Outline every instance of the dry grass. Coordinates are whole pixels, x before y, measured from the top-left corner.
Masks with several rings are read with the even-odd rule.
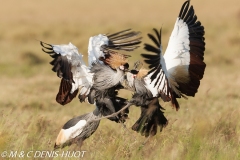
[[[57,44],[73,42],[86,57],[88,38],[94,34],[112,32],[128,28],[142,31],[145,42],[149,42],[146,37],[153,27],[163,27],[163,46],[166,47],[171,30],[183,1],[174,2],[153,0],[149,2],[142,0],[132,2],[125,0],[117,1],[104,0],[100,2],[94,1],[71,0],[67,1],[48,0],[38,1],[24,0],[20,1],[8,0],[0,8],[1,12],[0,17],[1,21],[0,30],[0,89],[0,112],[1,116],[0,123],[0,151],[7,150],[52,150],[58,131],[67,120],[73,117],[93,110],[93,106],[84,103],[80,104],[77,99],[63,107],[55,102],[55,96],[58,90],[59,80],[51,70],[51,66],[47,63],[52,59],[42,52],[38,40]],[[206,45],[205,60],[207,64],[206,72],[196,97],[185,100],[180,100],[181,109],[177,112],[171,108],[169,104],[161,102],[166,109],[165,114],[169,121],[169,125],[160,133],[153,137],[142,147],[145,138],[130,130],[139,115],[139,109],[132,107],[130,111],[130,120],[126,123],[128,130],[119,125],[103,119],[99,128],[84,144],[83,149],[87,151],[85,159],[190,159],[218,159],[222,160],[231,159],[240,159],[240,107],[240,96],[239,92],[240,84],[239,66],[240,60],[240,0],[233,0],[227,1],[223,0],[213,1],[203,0],[199,1],[191,0],[196,12],[206,31]],[[131,62],[135,61],[143,50],[139,49],[132,54]],[[124,96],[130,98],[130,93],[120,92]],[[72,150],[71,146],[63,150]]]

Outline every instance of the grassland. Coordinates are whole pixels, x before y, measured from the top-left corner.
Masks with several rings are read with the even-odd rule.
[[[0,56],[0,141],[0,151],[9,150],[23,151],[52,150],[56,136],[64,123],[72,117],[93,111],[93,106],[83,103],[82,104],[76,99],[70,104],[63,107],[55,102],[55,96],[58,90],[60,80],[51,70],[50,62],[51,58],[42,52],[38,40],[42,40],[49,43],[60,44],[71,42],[77,46],[87,59],[87,45],[89,37],[101,33],[107,33],[129,28],[141,31],[144,42],[149,42],[146,35],[154,27],[163,27],[163,46],[166,48],[171,31],[183,1],[177,1],[156,0],[148,1],[140,0],[135,2],[126,0],[118,1],[105,0],[99,1],[88,1],[78,0],[60,1],[56,0],[50,1],[45,0],[39,1],[25,0],[19,1],[9,0],[0,6]],[[98,129],[84,144],[82,149],[87,151],[83,159],[128,159],[199,160],[210,160],[214,159],[221,160],[235,160],[240,159],[240,96],[239,92],[240,84],[239,63],[240,65],[240,0],[212,0],[190,1],[194,6],[199,19],[205,27],[206,35],[206,45],[205,60],[207,67],[198,92],[195,97],[187,100],[180,100],[181,109],[177,112],[171,108],[170,104],[161,102],[162,106],[166,109],[165,114],[169,121],[169,125],[160,133],[153,137],[143,146],[145,138],[129,129],[139,116],[139,109],[135,107],[130,108],[130,118],[126,125],[128,129],[124,129],[121,125],[103,119]],[[140,49],[133,53],[130,59],[131,63],[137,58],[142,58],[138,55],[144,51]],[[121,92],[122,96],[130,98],[131,93]],[[73,150],[73,146],[62,150]]]

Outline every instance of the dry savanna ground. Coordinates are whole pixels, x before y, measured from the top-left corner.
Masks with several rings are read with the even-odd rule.
[[[92,111],[95,107],[86,103],[81,103],[76,99],[66,106],[62,106],[55,102],[55,96],[58,90],[60,80],[51,70],[50,62],[51,58],[40,50],[39,40],[54,44],[62,44],[70,42],[76,45],[87,59],[87,46],[89,37],[101,33],[115,32],[124,29],[130,28],[141,31],[144,42],[149,42],[146,35],[154,28],[163,28],[162,42],[165,49],[169,37],[183,1],[176,1],[170,0],[132,1],[125,0],[117,1],[106,0],[98,1],[71,0],[67,1],[54,0],[50,1],[45,0],[39,1],[25,0],[19,1],[7,0],[0,7],[0,89],[0,148],[1,154],[4,150],[11,151],[51,151],[56,137],[60,129],[65,122],[73,117]],[[147,159],[156,160],[160,159],[187,160],[213,160],[240,159],[240,96],[239,92],[240,84],[240,76],[239,72],[240,62],[240,0],[200,0],[191,0],[199,19],[205,27],[206,48],[205,59],[207,66],[203,80],[195,97],[187,100],[180,100],[181,107],[179,111],[172,109],[170,104],[161,102],[162,106],[166,109],[165,114],[169,121],[169,125],[143,145],[146,139],[137,133],[132,131],[131,127],[139,115],[139,108],[130,107],[130,118],[126,123],[127,130],[121,125],[106,120],[102,120],[98,129],[90,138],[86,140],[82,149],[87,151],[83,159]],[[131,53],[130,64],[141,58],[138,54],[143,52],[142,47]],[[122,91],[120,95],[130,99],[131,93]],[[63,149],[62,151],[70,151],[75,148],[71,146]],[[53,159],[61,159],[60,156]]]

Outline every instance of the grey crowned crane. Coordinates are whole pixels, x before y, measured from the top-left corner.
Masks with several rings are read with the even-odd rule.
[[[57,137],[54,147],[54,149],[63,148],[67,146],[69,146],[73,144],[77,144],[77,146],[81,148],[85,139],[89,138],[97,129],[100,123],[100,121],[104,111],[101,110],[106,108],[104,107],[106,106],[96,106],[95,110],[92,112],[81,115],[73,118],[68,121],[64,124]],[[114,104],[116,107],[122,107],[126,105],[125,99],[118,97],[115,98]],[[124,122],[126,117],[125,117],[121,119],[121,122]],[[120,110],[119,108],[117,109]]]
[[[200,81],[203,77],[206,65],[204,62],[205,41],[204,34],[204,28],[197,19],[193,6],[190,6],[190,1],[188,0],[183,4],[173,29],[164,55],[161,53],[163,52],[161,42],[161,30],[153,29],[156,35],[148,34],[148,37],[153,41],[154,45],[145,44],[145,50],[154,53],[152,54],[140,54],[145,58],[145,62],[149,65],[150,71],[146,71],[145,69],[136,70],[136,69],[126,74],[125,87],[134,90],[134,94],[130,102],[137,106],[141,106],[141,116],[133,126],[132,129],[146,136],[155,135],[159,126],[161,131],[163,127],[167,125],[168,121],[163,114],[161,105],[159,103],[158,99],[160,96],[162,100],[166,102],[171,102],[172,106],[178,110],[179,108],[178,98],[190,96],[194,97],[200,85]]]
[[[99,110],[97,106],[96,109],[92,112],[75,117],[66,122],[60,131],[57,137],[54,147],[54,149],[63,148],[66,146],[69,146],[73,144],[73,143],[77,144],[77,146],[81,147],[83,143],[83,141],[92,135],[97,129],[100,123],[100,120],[96,120],[98,119],[102,116],[100,111]]]
[[[53,59],[53,61],[49,63],[53,66],[52,70],[57,73],[57,76],[61,78],[61,81],[58,93],[55,100],[62,105],[64,105],[72,101],[72,99],[76,97],[79,91],[78,99],[79,97],[80,102],[87,101],[92,104],[95,104],[96,108],[93,112],[77,117],[72,119],[64,125],[58,136],[55,147],[64,146],[64,142],[71,144],[72,140],[83,140],[92,134],[96,130],[100,120],[94,121],[95,118],[101,116],[106,116],[119,110],[126,105],[126,100],[117,96],[117,92],[121,87],[121,82],[124,78],[125,71],[128,69],[127,59],[129,56],[117,52],[117,50],[126,51],[132,51],[138,47],[137,45],[141,43],[140,32],[136,32],[129,29],[112,34],[106,35],[100,34],[89,39],[88,54],[88,61],[89,65],[87,66],[82,59],[83,55],[79,53],[77,47],[70,43],[67,45],[54,45],[45,43],[41,41],[40,42],[43,51],[49,54]],[[118,122],[124,122],[127,117],[128,112],[128,108],[114,117],[109,117],[110,120]]]

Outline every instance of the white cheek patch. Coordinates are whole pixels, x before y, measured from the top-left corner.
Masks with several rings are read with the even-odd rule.
[[[57,138],[56,141],[56,145],[60,145],[65,143],[65,142],[78,136],[83,130],[83,129],[87,122],[85,121],[87,120],[80,120],[77,124],[67,129],[61,129],[60,133],[59,133]]]

